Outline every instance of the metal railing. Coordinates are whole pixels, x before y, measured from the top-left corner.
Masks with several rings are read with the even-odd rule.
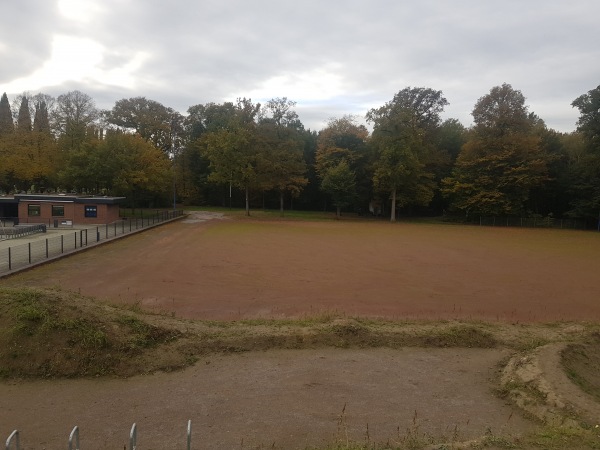
[[[14,430],[9,436],[6,441],[6,450],[20,450],[20,433],[18,430]],[[80,450],[79,437],[79,430],[78,426],[75,426],[70,433],[68,440],[68,450]],[[135,422],[131,428],[129,436],[129,450],[137,450],[137,425]],[[191,450],[192,432],[191,420],[188,420],[187,424],[186,445],[185,449]],[[75,447],[72,446],[75,441]]]
[[[175,210],[171,211],[160,211],[153,215],[141,218],[119,220],[110,224],[89,227],[68,231],[63,231],[60,235],[51,237],[32,239],[26,243],[11,245],[6,248],[0,249],[0,275],[27,267],[64,254],[70,253],[82,248],[94,245],[102,241],[113,239],[119,236],[128,234],[164,223],[179,217],[183,216],[183,210]],[[22,234],[20,238],[27,238],[30,234]],[[46,225],[37,225],[42,228]]]
[[[484,226],[509,227],[540,228],[575,229],[583,230],[590,229],[595,229],[595,224],[591,224],[589,220],[578,218],[555,218],[551,216],[539,217],[494,216],[481,216],[479,219],[479,225]]]
[[[16,225],[12,227],[0,227],[0,239],[15,239],[38,233],[45,233],[47,230],[47,226],[44,224],[32,224],[30,225]]]

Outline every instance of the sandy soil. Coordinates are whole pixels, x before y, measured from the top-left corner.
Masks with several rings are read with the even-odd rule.
[[[137,422],[139,447],[146,449],[168,449],[185,448],[187,419],[192,419],[193,448],[212,449],[269,447],[299,449],[349,437],[363,443],[368,435],[371,442],[399,442],[410,433],[417,433],[420,439],[465,440],[483,436],[488,429],[497,435],[516,434],[532,429],[533,425],[521,417],[520,413],[492,394],[490,381],[496,364],[506,353],[496,350],[454,349],[350,350],[320,350],[274,351],[210,358],[183,372],[130,378],[126,380],[71,380],[0,384],[0,432],[8,436],[9,426],[20,429],[22,449],[65,448],[72,426],[80,427],[82,449],[122,448],[127,444],[131,425]]]

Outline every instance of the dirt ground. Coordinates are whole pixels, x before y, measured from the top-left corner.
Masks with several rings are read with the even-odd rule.
[[[410,438],[426,442],[432,437],[450,442],[480,437],[490,431],[497,435],[512,435],[531,430],[533,425],[518,412],[493,395],[490,382],[495,364],[506,353],[496,350],[466,349],[338,350],[272,351],[239,355],[211,357],[182,372],[139,377],[123,380],[71,380],[0,384],[0,432],[9,435],[8,424],[21,431],[23,449],[66,448],[69,433],[74,425],[80,426],[82,448],[89,450],[127,447],[131,424],[137,423],[139,449],[185,449],[187,420],[192,419],[192,448],[203,449],[266,448],[298,449],[351,439],[361,442],[401,442]]]
[[[600,319],[600,305],[597,301],[597,256],[600,252],[600,239],[591,233],[408,224],[310,222],[259,222],[251,220],[204,220],[209,216],[197,213],[185,221],[169,224],[3,280],[2,285],[52,286],[68,289],[115,303],[127,303],[185,318],[226,320],[315,316],[329,314],[397,319],[479,319],[521,322]],[[74,425],[81,427],[83,449],[121,448],[127,444],[131,423],[138,423],[138,448],[171,449],[184,447],[187,419],[193,420],[193,448],[302,448],[339,440],[402,443],[405,439],[468,440],[488,434],[519,434],[537,426],[493,394],[498,363],[509,356],[505,349],[363,349],[278,350],[208,358],[181,372],[126,379],[70,380],[0,384],[0,436],[19,428],[24,449],[60,448]]]
[[[56,286],[116,303],[137,303],[144,308],[173,314],[185,318],[226,320],[312,316],[327,313],[400,319],[478,319],[520,322],[579,320],[600,321],[597,262],[600,251],[600,235],[589,232],[542,230],[372,222],[260,222],[249,220],[204,220],[211,215],[196,213],[186,220],[166,225],[4,280],[7,285]]]

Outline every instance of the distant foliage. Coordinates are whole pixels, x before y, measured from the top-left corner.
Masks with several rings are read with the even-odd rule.
[[[244,206],[249,215],[251,207],[280,208],[282,215],[286,208],[318,209],[387,215],[392,221],[404,214],[454,214],[457,220],[488,216],[525,216],[595,220],[600,213],[600,85],[575,99],[572,104],[580,113],[576,132],[563,133],[547,128],[543,120],[527,108],[525,95],[507,83],[494,87],[477,101],[472,112],[474,123],[469,129],[453,118],[442,121],[442,112],[449,103],[441,91],[426,87],[407,87],[398,91],[389,102],[368,111],[365,118],[372,127],[371,133],[359,118],[348,115],[330,119],[321,130],[308,130],[302,124],[294,101],[280,96],[260,104],[244,97],[231,102],[190,105],[185,115],[156,101],[141,96],[121,99],[110,110],[100,111],[91,96],[76,90],[55,97],[45,94],[20,93],[10,101],[5,93],[0,99],[0,193],[38,191],[125,195],[133,206],[168,206],[174,200],[188,204]]]

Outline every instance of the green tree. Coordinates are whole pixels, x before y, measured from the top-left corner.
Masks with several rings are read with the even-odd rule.
[[[579,109],[580,115],[577,124],[577,130],[583,134],[586,144],[592,151],[600,153],[600,84],[599,86],[580,96],[572,102],[572,106]]]
[[[490,93],[480,98],[476,104],[472,113],[475,125],[468,141],[463,147],[455,165],[452,176],[444,179],[444,192],[452,201],[452,206],[468,214],[473,213],[495,215],[513,215],[523,213],[532,190],[548,180],[546,161],[540,147],[540,138],[535,131],[536,117],[528,113],[523,94],[508,84],[491,88]]]
[[[441,121],[440,114],[448,103],[441,91],[436,91],[429,88],[413,88],[407,87],[396,94],[392,100],[380,108],[372,109],[367,113],[367,120],[374,124],[372,143],[375,154],[373,180],[375,187],[382,191],[388,192],[391,200],[391,221],[396,221],[396,206],[427,205],[433,198],[435,185],[433,171],[426,166],[431,162],[434,149],[436,132]]]
[[[21,102],[18,114],[17,123],[17,130],[23,132],[32,132],[32,121],[31,114],[29,106],[29,101],[27,96],[23,96]]]
[[[328,175],[331,169],[338,169],[339,164],[343,161],[347,164],[349,169],[354,175],[353,179],[356,183],[348,193],[348,197],[352,202],[344,203],[343,207],[348,206],[357,200],[366,203],[369,199],[371,191],[368,181],[367,170],[368,155],[367,148],[368,130],[364,125],[358,124],[355,116],[346,115],[340,118],[331,118],[325,128],[318,133],[317,140],[317,147],[315,159],[315,169],[321,181],[321,189],[326,192],[323,188],[322,182]],[[349,185],[345,186],[350,189]]]
[[[259,167],[265,190],[274,189],[279,193],[280,212],[283,217],[284,211],[284,195],[289,192],[292,197],[298,197],[308,180],[305,178],[306,168],[303,158],[303,143],[301,134],[303,127],[296,112],[292,109],[296,103],[285,98],[276,98],[268,101],[261,113],[258,130],[261,141],[261,152],[259,156],[261,163]]]
[[[75,90],[59,96],[56,101],[56,105],[51,115],[51,122],[54,133],[59,137],[59,145],[65,151],[69,151],[80,148],[84,143],[86,139],[90,137],[90,131],[97,122],[99,115],[99,111],[96,107],[94,100],[88,95],[77,90]]]
[[[166,107],[159,102],[140,97],[122,99],[116,102],[112,110],[103,112],[106,122],[115,126],[120,130],[129,132],[133,131],[137,133],[143,138],[149,141],[166,153],[182,147],[183,131],[183,116],[171,108]]]
[[[356,183],[355,174],[351,169],[347,161],[342,158],[338,163],[327,168],[322,179],[321,186],[322,190],[331,196],[333,204],[336,208],[336,219],[340,219],[341,209],[347,206],[354,200]]]
[[[468,136],[468,131],[459,120],[451,118],[443,121],[438,130],[430,160],[426,166],[426,171],[434,173],[434,180],[436,187],[430,206],[439,214],[445,212],[449,206],[448,201],[443,195],[441,191],[442,180],[450,176],[458,155]]]
[[[208,179],[213,182],[225,184],[242,189],[245,195],[245,204],[246,214],[250,216],[250,189],[260,187],[261,181],[259,169],[260,162],[260,148],[257,133],[256,118],[260,109],[260,104],[255,105],[248,99],[238,99],[235,108],[235,115],[225,128],[203,134],[201,139],[204,153],[210,162],[211,172]]]
[[[34,116],[33,125],[33,130],[51,133],[50,116],[53,109],[56,103],[56,99],[48,94],[39,93],[31,97],[30,105],[34,106],[33,118]]]
[[[574,199],[571,203],[572,208],[570,212],[571,215],[592,218],[600,218],[600,85],[577,98],[572,102],[572,106],[579,109],[580,115],[577,124],[577,131],[581,137],[582,143],[578,157],[572,167],[573,181],[571,188]]]
[[[34,119],[33,124],[33,130],[37,132],[50,133],[50,128],[49,115],[46,101],[41,101],[38,103],[36,103]]]
[[[6,93],[4,93],[0,99],[0,137],[12,133],[14,130],[14,124],[12,116],[12,112],[10,106]]]

